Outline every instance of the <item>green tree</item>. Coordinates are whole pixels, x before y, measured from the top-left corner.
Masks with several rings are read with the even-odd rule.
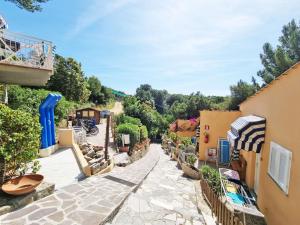
[[[101,92],[102,88],[100,80],[96,77],[94,76],[92,76],[88,78],[89,89],[91,93],[89,97],[89,100],[92,102],[96,104],[98,104],[103,100],[104,94]]]
[[[179,102],[184,102],[185,100],[185,96],[182,94],[172,94],[168,96],[166,100],[166,104],[167,104],[169,108],[174,104],[174,102],[178,101]]]
[[[8,89],[8,94],[9,98],[8,105],[11,108],[17,110],[21,110],[30,114],[33,116],[39,116],[39,107],[42,102],[47,96],[51,92],[43,89],[36,89],[26,88],[15,85],[11,85]],[[55,108],[55,120],[57,124],[63,119],[66,119],[69,113],[79,106],[76,103],[67,101],[63,96]]]
[[[238,110],[239,108],[239,104],[245,100],[256,92],[256,90],[255,86],[244,81],[241,80],[235,85],[230,86],[231,94],[231,101],[229,107],[230,110]]]
[[[88,89],[88,84],[84,76],[84,74],[81,68],[81,64],[76,61],[75,59],[71,58],[65,58],[55,54],[54,72],[47,84],[48,89],[53,91],[57,91],[61,93],[65,96],[67,100],[83,103],[89,100],[90,92]]]
[[[166,101],[168,94],[169,93],[165,90],[160,90],[152,89],[151,94],[154,101],[155,107],[157,111],[161,114],[165,113],[165,112],[167,108]]]
[[[113,91],[112,89],[105,86],[102,86],[101,91],[101,99],[100,104],[109,104],[107,103],[111,102],[115,100],[115,94],[114,96]]]
[[[136,94],[135,96],[140,100],[144,102],[152,102],[153,100],[151,90],[152,92],[152,87],[148,84],[144,84],[140,85],[140,87],[136,89]]]
[[[11,2],[15,4],[16,4],[19,8],[24,9],[30,12],[40,11],[42,10],[41,3],[49,2],[47,1],[49,0],[4,0],[7,1]]]
[[[188,110],[188,106],[187,104],[183,102],[175,101],[172,105],[170,109],[170,112],[173,116],[173,118],[178,119],[185,119],[187,116],[188,111],[186,110]]]
[[[146,126],[149,133],[149,137],[153,139],[159,138],[165,131],[168,125],[168,124],[167,120],[150,105],[144,102],[140,101],[137,97],[129,96],[124,98],[124,111],[126,115],[133,117],[138,118],[141,120],[142,124]]]
[[[269,83],[282,73],[289,68],[294,64],[300,60],[300,27],[296,23],[294,19],[291,22],[284,26],[283,25],[282,34],[279,38],[279,45],[274,49],[269,42],[263,45],[263,52],[260,56],[262,64],[264,68],[257,73],[258,76],[261,77],[265,84]]]
[[[211,109],[212,107],[211,103],[209,100],[209,98],[203,95],[199,92],[195,93],[197,94],[191,94],[187,99],[187,117],[185,118],[195,118],[199,116],[199,111],[202,110]]]

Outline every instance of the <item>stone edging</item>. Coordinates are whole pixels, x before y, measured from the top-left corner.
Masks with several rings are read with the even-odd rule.
[[[42,182],[36,189],[35,191],[26,195],[16,196],[10,196],[3,193],[3,196],[0,195],[1,201],[0,212],[0,216],[14,211],[31,203],[38,200],[48,196],[54,193],[55,187],[55,185],[50,183],[44,182]]]
[[[72,147],[72,149],[75,154],[77,161],[79,164],[82,171],[87,177],[91,176],[91,170],[89,166],[80,149],[78,145],[74,143]]]

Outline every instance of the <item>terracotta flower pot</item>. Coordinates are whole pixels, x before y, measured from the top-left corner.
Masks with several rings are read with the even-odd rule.
[[[34,191],[37,186],[42,182],[44,178],[42,175],[36,174],[29,174],[31,175],[27,175],[21,176],[11,179],[4,184],[2,186],[2,190],[6,193],[12,195],[22,195],[27,194]]]
[[[123,146],[125,147],[119,147],[119,152],[129,152],[129,147],[127,146]]]

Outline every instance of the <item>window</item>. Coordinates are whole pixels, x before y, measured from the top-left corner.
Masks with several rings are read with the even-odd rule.
[[[94,117],[95,115],[94,116],[94,111],[90,110],[89,113],[89,117]]]
[[[83,117],[88,117],[88,111],[82,111]]]
[[[288,194],[288,188],[290,176],[291,161],[292,157],[292,152],[287,149],[271,141],[269,162],[268,171],[269,174],[273,179],[286,194]]]

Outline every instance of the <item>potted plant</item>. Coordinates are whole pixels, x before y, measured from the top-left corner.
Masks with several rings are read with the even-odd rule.
[[[22,178],[29,169],[31,169],[32,173],[36,173],[40,166],[39,167],[38,161],[33,161],[38,157],[38,153],[40,145],[40,126],[39,122],[38,117],[34,117],[30,114],[19,110],[13,110],[8,107],[4,105],[0,105],[0,152],[0,182],[3,183],[17,177]]]
[[[197,160],[197,159],[196,155],[192,154],[188,154],[186,158],[186,162],[182,164],[182,169],[184,173],[184,174],[193,179],[200,179],[200,175],[199,171],[194,165]]]
[[[129,146],[120,146],[119,148],[119,152],[129,152]]]

